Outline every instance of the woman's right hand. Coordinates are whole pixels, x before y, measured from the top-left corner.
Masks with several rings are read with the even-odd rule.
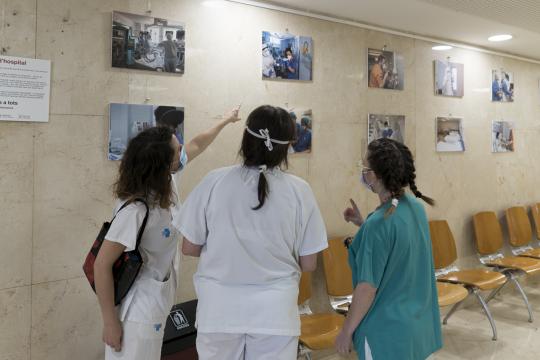
[[[117,352],[120,352],[122,348],[122,341],[123,331],[121,322],[117,319],[109,323],[105,324],[103,328],[103,342]]]
[[[345,209],[343,213],[344,219],[347,222],[351,222],[359,227],[363,224],[364,220],[359,209],[356,204],[352,199],[350,199],[351,207]]]

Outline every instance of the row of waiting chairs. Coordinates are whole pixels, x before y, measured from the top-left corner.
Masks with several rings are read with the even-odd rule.
[[[521,294],[529,314],[529,321],[533,322],[533,316],[527,296],[518,279],[522,276],[530,275],[540,272],[540,248],[532,248],[532,228],[525,207],[514,207],[506,210],[510,244],[512,248],[513,256],[505,256],[502,251],[503,245],[503,235],[501,226],[494,212],[481,212],[474,215],[473,220],[477,251],[481,262],[487,268],[460,269],[455,265],[457,254],[454,238],[446,220],[435,220],[429,222],[436,273],[439,307],[453,306],[442,321],[444,325],[468,296],[474,296],[482,307],[490,323],[493,334],[492,340],[498,339],[496,325],[487,304],[508,284],[512,283]],[[301,335],[299,341],[299,356],[309,360],[311,351],[332,348],[336,337],[341,329],[346,314],[352,298],[352,274],[349,268],[347,258],[348,254],[343,244],[344,237],[329,239],[329,247],[322,253],[327,292],[334,313],[313,314],[309,306],[309,299],[311,295],[311,273],[302,273],[298,302],[301,315]],[[536,230],[536,238],[540,241],[540,203],[531,207]],[[481,291],[491,291],[487,298],[482,296]]]

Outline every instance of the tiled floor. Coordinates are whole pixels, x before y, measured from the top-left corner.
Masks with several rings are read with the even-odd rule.
[[[484,360],[540,360],[540,282],[526,284],[524,288],[528,295],[535,318],[534,323],[529,323],[525,306],[521,298],[516,291],[510,287],[501,295],[496,297],[489,305],[497,325],[499,339],[495,341],[490,340],[492,336],[490,326],[480,307],[473,302],[468,306],[456,312],[450,319],[447,325],[443,326],[444,347],[432,357],[436,360],[455,360],[459,359]],[[335,354],[327,352],[314,354],[313,358],[320,360],[332,360],[345,359]],[[357,359],[354,355],[348,359]],[[448,309],[442,309],[444,314]]]

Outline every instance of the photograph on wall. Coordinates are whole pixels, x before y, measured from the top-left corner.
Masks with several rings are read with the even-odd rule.
[[[404,144],[405,124],[405,116],[399,115],[385,115],[369,114],[368,119],[368,143],[380,138],[389,138],[397,141]]]
[[[492,102],[514,102],[514,80],[513,73],[502,70],[492,70]]]
[[[455,63],[448,61],[435,60],[435,94],[438,95],[452,97],[463,97],[464,93],[464,65],[459,63]]]
[[[404,68],[403,57],[393,52],[382,50],[368,49],[368,88],[380,88],[398,90],[403,90],[404,86]]]
[[[503,121],[493,121],[492,126],[492,152],[495,153],[514,152],[514,127],[513,122]]]
[[[452,117],[437,117],[436,121],[437,127],[437,131],[436,152],[461,152],[465,151],[465,146],[462,125],[462,118]]]
[[[280,79],[312,81],[313,46],[312,37],[296,36],[291,34],[262,31],[262,79]]]
[[[312,144],[312,109],[292,108],[288,110],[291,117],[296,124],[296,141],[292,143],[289,149],[289,153],[310,153]]]
[[[115,67],[180,74],[184,74],[185,52],[185,27],[183,23],[175,21],[114,11],[112,27],[112,66]]]
[[[124,153],[130,140],[142,131],[155,126],[167,126],[174,130],[175,135],[180,143],[184,143],[184,107],[163,106],[159,106],[143,104],[127,104],[111,103],[109,109],[109,141],[108,160],[121,160]]]

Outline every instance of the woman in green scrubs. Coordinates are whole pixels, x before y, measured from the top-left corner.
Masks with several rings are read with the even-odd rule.
[[[412,154],[406,146],[391,139],[379,139],[370,143],[362,172],[362,183],[379,196],[380,206],[364,220],[355,203],[351,199],[352,207],[344,211],[345,220],[355,223],[360,229],[349,247],[349,263],[352,270],[354,289],[352,303],[342,330],[336,340],[336,348],[340,354],[349,354],[352,343],[360,360],[423,360],[442,347],[440,319],[428,222],[424,208],[417,198],[433,206],[434,201],[419,192],[415,183],[415,170]],[[407,185],[415,196],[404,192]]]

